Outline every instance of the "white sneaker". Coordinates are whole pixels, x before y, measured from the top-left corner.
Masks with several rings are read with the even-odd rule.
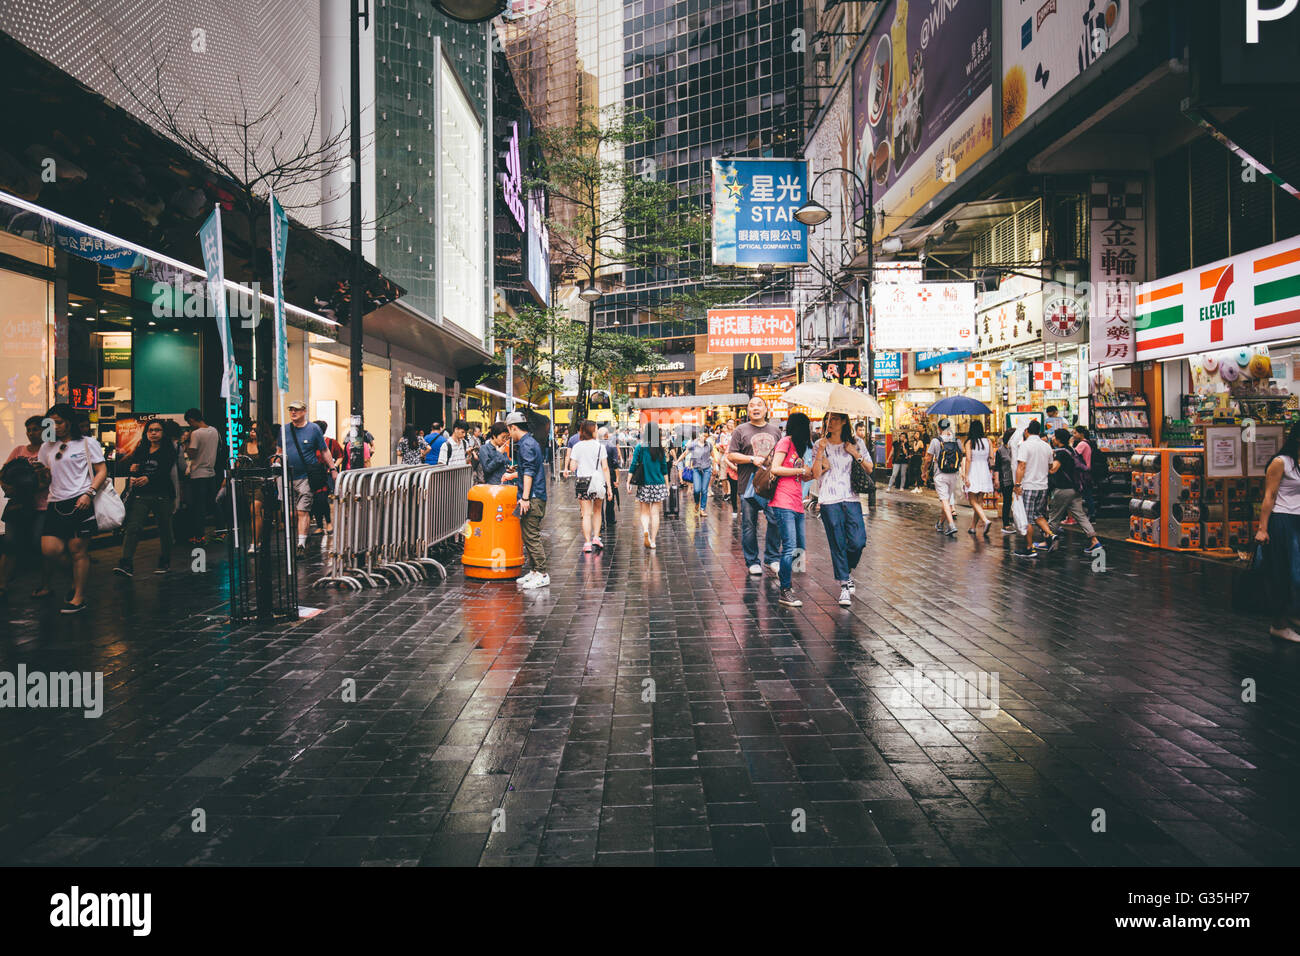
[[[856,587],[855,582],[851,579],[845,580],[847,581],[842,582],[842,586],[847,588],[850,593],[856,593]]]
[[[851,592],[849,587],[846,585],[841,588],[838,602],[840,606],[850,606],[852,602]]]
[[[1269,634],[1273,637],[1292,642],[1300,643],[1300,633],[1298,633],[1290,627],[1270,627]]]
[[[780,566],[779,562],[770,562],[767,566],[773,573],[780,573]]]
[[[748,569],[748,573],[751,575],[762,575],[762,566],[756,563],[749,566]]]
[[[529,582],[539,575],[535,572],[530,571],[516,580],[517,587],[524,587],[529,586]]]
[[[521,589],[534,589],[550,585],[550,579],[548,574],[535,574],[531,579],[520,584]]]

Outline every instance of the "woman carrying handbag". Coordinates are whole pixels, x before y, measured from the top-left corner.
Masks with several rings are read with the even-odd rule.
[[[42,443],[37,460],[50,471],[49,503],[41,540],[48,580],[66,554],[72,565],[73,585],[60,612],[66,614],[79,613],[87,607],[85,592],[90,566],[88,547],[90,537],[98,530],[110,530],[121,525],[122,504],[112,487],[103,450],[95,439],[82,435],[73,408],[65,402],[50,407],[46,417],[53,420],[56,440]],[[97,501],[102,494],[106,505],[101,520]],[[49,594],[48,588],[36,595]]]

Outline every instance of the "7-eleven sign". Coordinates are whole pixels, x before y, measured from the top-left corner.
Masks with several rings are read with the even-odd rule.
[[[1257,344],[1300,333],[1300,238],[1294,238],[1139,286],[1135,322],[1137,359],[1142,361]]]

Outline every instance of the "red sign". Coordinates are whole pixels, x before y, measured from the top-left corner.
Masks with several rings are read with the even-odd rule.
[[[796,314],[793,308],[756,308],[752,309],[708,309],[708,336],[707,351],[711,354],[728,354],[758,352],[784,352],[796,350]]]
[[[74,386],[70,390],[72,408],[80,410],[96,410],[98,406],[97,397],[97,386],[88,384],[89,385]]]

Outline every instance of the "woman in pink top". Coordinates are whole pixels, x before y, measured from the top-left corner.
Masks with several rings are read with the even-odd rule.
[[[780,604],[790,607],[799,607],[803,604],[792,591],[792,572],[796,551],[802,556],[805,549],[805,517],[803,503],[803,481],[812,476],[811,464],[804,461],[811,448],[811,431],[809,418],[800,412],[789,416],[786,426],[786,434],[777,444],[774,450],[771,471],[778,479],[770,504],[772,513],[781,527],[782,550],[779,568]]]

